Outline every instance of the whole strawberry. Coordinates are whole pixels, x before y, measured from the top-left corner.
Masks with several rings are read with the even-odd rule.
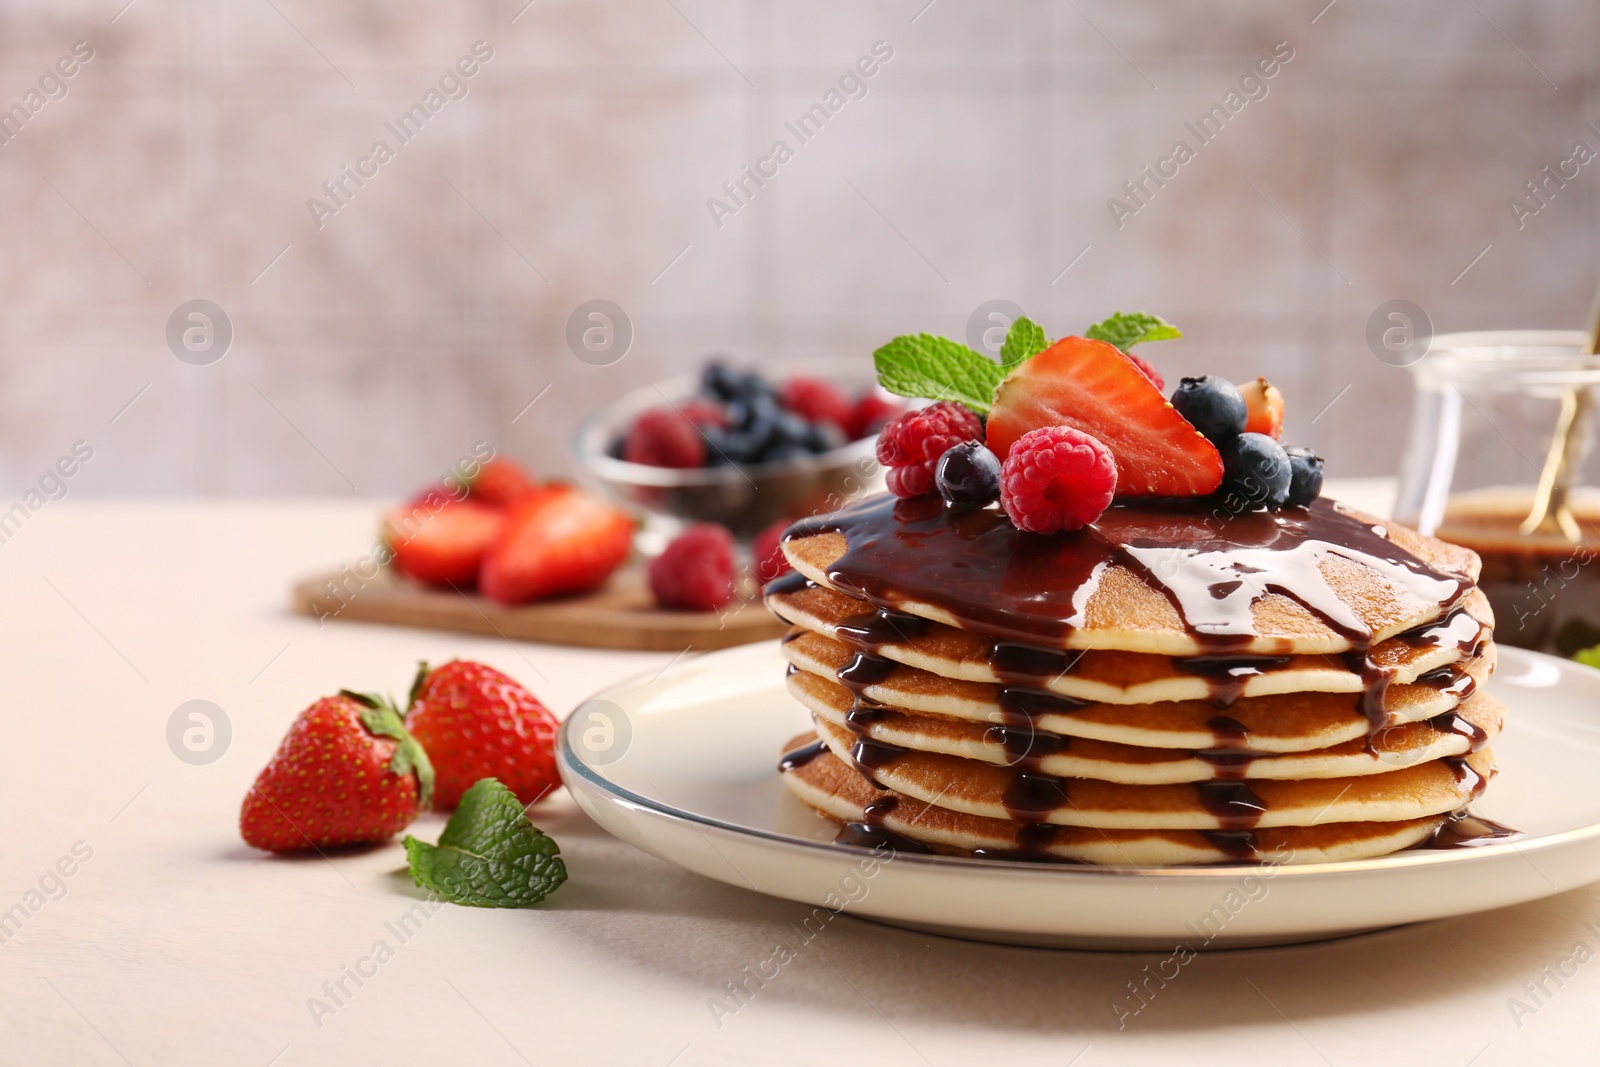
[[[243,801],[239,827],[246,844],[271,852],[290,852],[385,840],[411,823],[429,802],[435,773],[425,752],[405,729],[398,711],[384,698],[343,691],[337,696],[323,697],[300,714]]]
[[[434,806],[441,810],[454,810],[464,792],[482,778],[495,777],[512,790],[525,806],[538,800],[560,785],[554,758],[554,738],[558,723],[545,706],[519,683],[491,667],[470,661],[454,660],[432,670],[422,662],[411,691],[407,727],[430,755],[436,772]]]

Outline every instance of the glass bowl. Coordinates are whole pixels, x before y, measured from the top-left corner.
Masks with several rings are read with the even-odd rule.
[[[774,462],[682,469],[664,468],[628,462],[609,454],[612,445],[642,411],[669,403],[680,404],[698,394],[700,377],[694,373],[635,389],[593,413],[580,427],[573,441],[573,452],[584,480],[617,502],[641,510],[670,529],[692,522],[715,522],[725,526],[743,540],[779,519],[794,519],[834,510],[865,494],[883,490],[883,477],[875,457],[876,435],[853,441],[825,453]],[[854,397],[876,385],[873,377],[822,375]],[[761,369],[770,381],[779,382],[792,375]],[[801,372],[817,376],[820,369],[809,365]]]

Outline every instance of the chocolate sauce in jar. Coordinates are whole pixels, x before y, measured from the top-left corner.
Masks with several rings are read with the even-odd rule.
[[[1325,581],[1317,565],[1329,555],[1358,560],[1424,602],[1454,606],[1472,587],[1466,576],[1436,571],[1385,537],[1382,528],[1363,523],[1324,499],[1302,509],[1250,512],[1220,521],[1192,502],[1128,504],[1110,507],[1093,525],[1071,534],[1041,536],[1020,531],[995,509],[948,509],[937,495],[903,500],[878,495],[790,527],[787,538],[832,531],[844,535],[847,551],[829,567],[829,582],[842,592],[892,611],[909,600],[940,605],[962,627],[1008,641],[1059,647],[1084,622],[1088,602],[1112,563],[1122,564],[1169,600],[1187,630],[1207,653],[1236,652],[1257,637],[1251,606],[1273,592],[1291,598],[1360,650],[1370,646],[1372,633]]]

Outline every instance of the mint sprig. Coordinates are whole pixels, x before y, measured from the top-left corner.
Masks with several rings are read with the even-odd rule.
[[[1024,316],[1019,316],[1008,330],[1001,349],[1001,363],[1004,368],[1009,369],[1014,367],[1042,351],[1050,345],[1043,328]]]
[[[1571,658],[1581,664],[1593,667],[1600,668],[1600,644],[1593,647],[1582,649],[1573,654]]]
[[[1141,313],[1118,313],[1092,326],[1085,333],[1084,337],[1111,343],[1126,353],[1133,345],[1151,341],[1182,338],[1181,331],[1157,316]]]
[[[888,391],[902,396],[961,402],[979,414],[986,414],[992,405],[995,390],[1005,373],[1005,368],[981,353],[953,340],[925,333],[898,336],[874,352],[874,362],[880,384]]]
[[[998,363],[976,350],[951,339],[925,333],[900,335],[873,352],[880,386],[892,393],[905,397],[958,401],[980,415],[987,415],[993,405],[996,390],[1007,375],[1051,344],[1042,328],[1024,316],[1015,320],[1007,331]],[[1182,337],[1181,331],[1157,316],[1141,313],[1117,313],[1084,331],[1087,338],[1109,342],[1125,352],[1139,343]]]
[[[532,825],[515,793],[494,778],[484,778],[469,788],[434,846],[407,835],[403,841],[414,883],[458,904],[482,907],[523,907],[536,904],[566,880],[567,873],[556,842]]]

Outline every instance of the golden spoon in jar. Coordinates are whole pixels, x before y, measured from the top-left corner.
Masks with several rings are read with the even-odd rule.
[[[1559,531],[1569,542],[1576,543],[1582,538],[1580,528],[1568,502],[1569,493],[1576,480],[1586,449],[1591,411],[1593,404],[1590,389],[1586,388],[1568,388],[1563,394],[1554,434],[1536,489],[1532,508],[1518,530],[1523,535]],[[1589,329],[1584,355],[1595,356],[1600,349],[1600,296],[1591,312]]]

